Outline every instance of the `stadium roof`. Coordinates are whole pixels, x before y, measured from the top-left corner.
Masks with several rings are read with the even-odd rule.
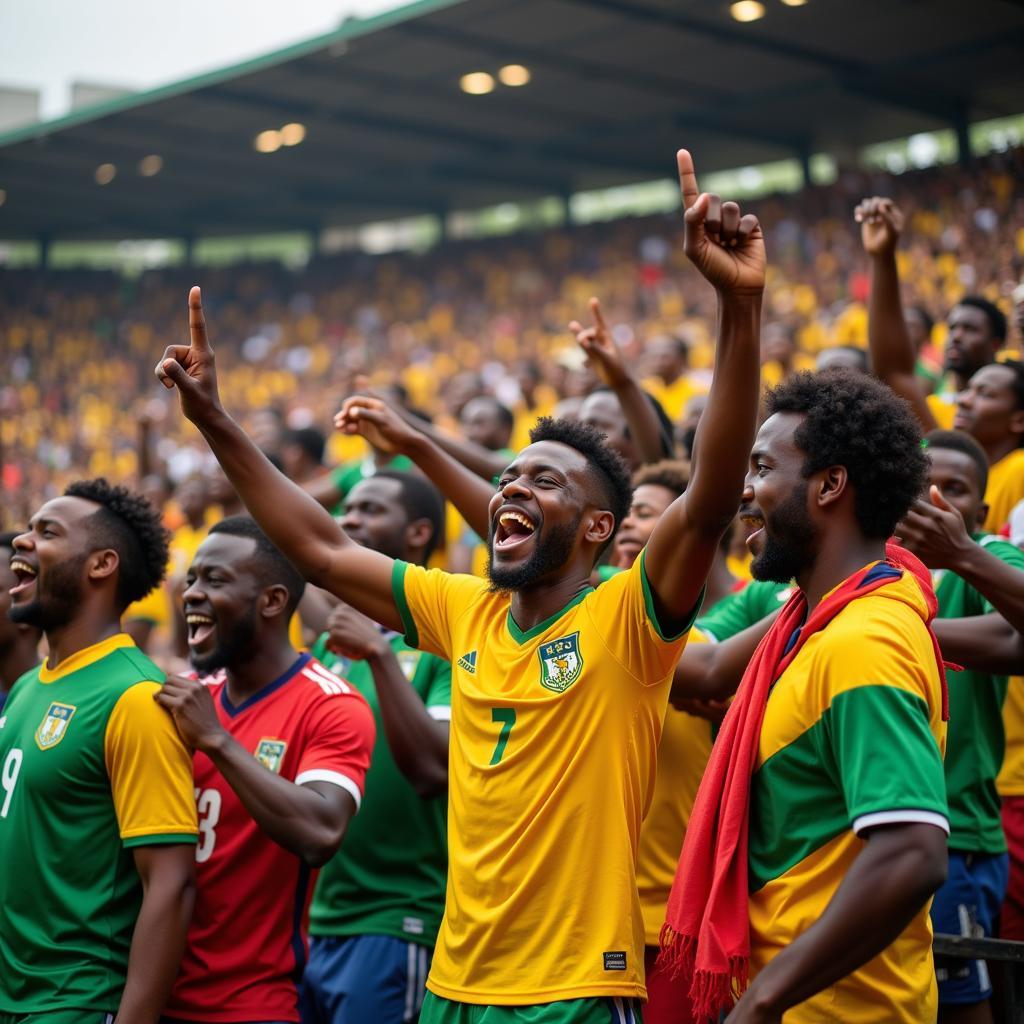
[[[811,0],[801,7],[765,0],[767,16],[743,25],[731,19],[727,0],[423,0],[370,19],[349,19],[336,31],[243,64],[0,135],[0,238],[186,237],[306,229],[486,205],[671,176],[674,149],[685,144],[698,155],[698,169],[720,169],[823,151],[848,155],[864,144],[1023,111],[1024,7],[998,0]],[[508,63],[525,65],[533,75],[528,85],[469,96],[458,85],[466,72],[491,72]],[[256,134],[292,121],[307,127],[303,143],[264,154],[253,149]],[[161,172],[146,178],[136,168],[151,153],[163,159]],[[104,187],[93,179],[99,164],[115,164],[117,177]]]

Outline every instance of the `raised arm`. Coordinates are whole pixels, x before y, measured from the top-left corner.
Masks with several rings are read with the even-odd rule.
[[[285,554],[307,580],[330,591],[379,622],[397,630],[403,627],[391,593],[392,559],[352,542],[323,507],[276,469],[222,407],[217,387],[214,354],[208,340],[199,287],[192,287],[189,296],[190,345],[168,346],[155,372],[166,388],[177,387],[183,413],[201,432],[241,499],[271,541]]]
[[[590,365],[606,385],[612,389],[620,404],[633,440],[644,463],[653,463],[671,456],[671,439],[665,436],[661,423],[650,401],[631,372],[604,320],[599,301],[596,297],[591,297],[589,305],[594,325],[586,329],[579,321],[572,321],[568,327],[576,336],[576,340],[587,357]]]
[[[456,460],[467,469],[489,483],[502,473],[508,463],[505,456],[466,439],[454,437],[438,429],[422,418],[407,410],[401,409],[396,412],[405,422],[433,442],[436,447]]]
[[[645,569],[659,611],[669,621],[683,620],[696,604],[713,561],[719,539],[737,512],[755,430],[759,399],[760,322],[765,273],[765,247],[759,223],[754,215],[742,215],[738,205],[698,191],[692,158],[682,149],[677,156],[685,215],[685,250],[689,259],[716,290],[718,301],[718,333],[713,382],[696,435],[689,487],[661,517],[646,550]]]
[[[457,509],[472,529],[482,538],[488,537],[489,525],[488,506],[496,488],[459,461],[423,432],[413,427],[392,408],[379,399],[358,394],[346,400],[334,421],[337,428],[351,434],[359,433],[381,451],[407,455]]]
[[[873,373],[896,393],[909,402],[925,432],[938,426],[928,405],[925,393],[916,376],[916,354],[904,320],[896,259],[896,250],[904,223],[903,214],[890,199],[875,197],[861,201],[855,211],[855,219],[861,226],[862,244],[870,259],[871,273],[868,325],[869,349]]]

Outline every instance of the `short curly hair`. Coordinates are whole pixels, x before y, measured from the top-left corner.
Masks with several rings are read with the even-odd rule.
[[[845,467],[854,492],[854,510],[859,525],[866,538],[886,539],[922,491],[927,478],[927,460],[922,448],[921,432],[908,404],[876,379],[847,369],[838,368],[817,373],[802,372],[795,374],[767,393],[766,414],[795,413],[805,417],[793,436],[796,446],[806,454],[802,471],[805,478],[834,464]]]
[[[550,441],[561,443],[580,452],[597,471],[595,475],[603,504],[614,516],[616,528],[628,514],[632,498],[632,488],[628,466],[620,455],[605,444],[606,435],[590,425],[575,421],[542,417],[529,433],[531,443]]]
[[[635,471],[632,478],[632,485],[634,489],[646,485],[652,485],[659,486],[678,496],[684,493],[689,483],[690,473],[690,467],[688,463],[678,460],[663,460],[658,462],[644,465]]]
[[[165,575],[169,556],[169,535],[162,525],[161,516],[144,497],[120,486],[110,485],[105,478],[74,481],[64,492],[65,496],[82,498],[101,506],[89,519],[89,538],[94,550],[108,548],[117,552],[119,560],[117,587],[117,599],[121,612],[133,602],[141,599],[161,583]]]

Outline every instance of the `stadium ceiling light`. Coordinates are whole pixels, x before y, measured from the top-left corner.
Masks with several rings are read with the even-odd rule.
[[[163,165],[163,161],[162,157],[156,154],[151,154],[142,158],[138,165],[138,172],[141,176],[150,177],[157,175],[162,169]]]
[[[732,3],[730,7],[730,12],[733,19],[739,22],[750,22],[758,20],[765,15],[765,5],[758,0],[737,0],[737,2]]]
[[[300,123],[295,122],[284,125],[281,129],[279,134],[281,143],[285,146],[294,146],[299,144],[306,138],[306,127]]]
[[[780,0],[785,6],[794,7],[798,7],[803,6],[807,4],[808,0]]]
[[[276,130],[265,130],[257,135],[254,141],[254,146],[257,151],[261,153],[271,153],[276,151],[281,147],[282,143],[281,134]]]
[[[519,64],[510,64],[502,67],[498,72],[498,78],[505,85],[511,87],[519,87],[528,84],[531,78],[531,74],[528,68]]]
[[[472,72],[462,76],[460,80],[460,88],[469,95],[482,95],[492,92],[495,87],[495,81],[493,76],[486,72]]]
[[[110,184],[116,176],[116,168],[114,164],[110,163],[105,163],[98,166],[94,172],[94,176],[96,183],[102,186]]]

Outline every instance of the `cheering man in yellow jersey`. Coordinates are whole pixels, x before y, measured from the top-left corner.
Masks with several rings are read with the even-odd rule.
[[[191,345],[168,347],[156,371],[166,387],[177,386],[184,413],[199,427],[236,489],[270,538],[309,580],[453,665],[449,805],[450,858],[446,906],[421,1019],[424,1024],[576,1023],[638,1020],[632,1000],[643,999],[643,931],[634,865],[640,824],[651,798],[656,754],[674,665],[683,647],[720,537],[736,511],[754,429],[759,390],[759,325],[765,266],[763,239],[757,219],[698,189],[690,154],[681,150],[677,157],[685,205],[685,253],[718,292],[719,334],[714,382],[698,435],[690,486],[667,510],[633,568],[593,591],[588,584],[595,562],[629,508],[630,486],[625,466],[591,427],[550,420],[541,423],[501,477],[489,509],[489,581],[411,566],[354,543],[319,505],[275,470],[221,407],[198,289],[190,294]],[[431,445],[417,460],[434,479],[464,470]],[[341,410],[342,427],[372,433],[372,416],[356,397]]]

